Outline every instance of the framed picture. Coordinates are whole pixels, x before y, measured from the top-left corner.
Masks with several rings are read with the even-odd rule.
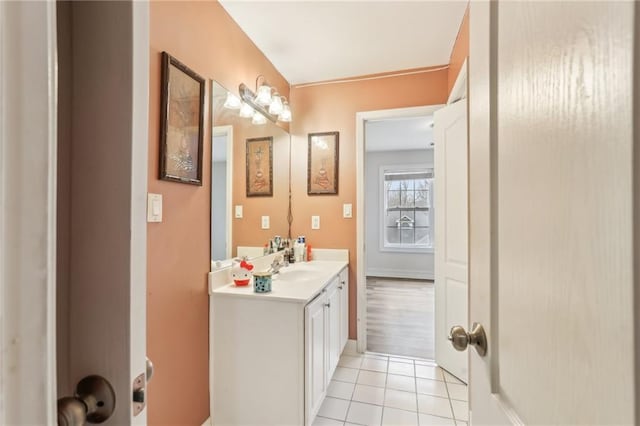
[[[273,137],[263,137],[259,138],[246,139],[246,197],[259,196],[273,196]]]
[[[205,80],[199,75],[166,52],[162,52],[161,96],[160,163],[160,179],[198,185],[202,185],[204,95]]]
[[[322,133],[310,133],[308,136],[308,166],[307,177],[308,195],[338,194],[339,144],[339,132],[324,132]]]

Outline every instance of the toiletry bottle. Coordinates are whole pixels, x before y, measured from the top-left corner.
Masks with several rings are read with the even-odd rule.
[[[312,251],[311,246],[309,243],[306,247],[306,261],[311,261],[312,259]]]

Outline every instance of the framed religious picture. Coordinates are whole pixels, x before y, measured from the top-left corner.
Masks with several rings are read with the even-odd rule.
[[[246,140],[246,197],[261,196],[273,196],[273,137],[262,137],[258,138],[251,138]]]
[[[308,159],[307,182],[307,191],[308,195],[338,194],[339,144],[339,132],[324,132],[320,133],[310,133],[308,136]]]
[[[202,186],[204,97],[205,80],[199,75],[166,52],[162,52],[161,95],[160,162],[160,179]]]

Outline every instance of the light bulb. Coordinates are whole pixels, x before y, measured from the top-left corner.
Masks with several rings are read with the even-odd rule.
[[[248,104],[242,101],[242,105],[240,109],[239,116],[247,118],[252,117],[254,114],[254,109]]]
[[[287,122],[291,122],[292,118],[292,115],[288,102],[285,101],[281,113],[280,113],[278,118],[280,121]]]
[[[256,97],[255,97],[254,101],[258,104],[262,106],[266,106],[270,104],[272,100],[271,93],[271,87],[265,84],[263,84],[258,88]]]
[[[224,104],[224,107],[229,109],[236,110],[240,109],[242,104],[241,100],[235,95],[231,92],[227,92],[227,97]]]
[[[253,116],[252,120],[252,124],[261,125],[266,123],[267,121],[266,117],[265,117],[260,113],[256,111]]]
[[[279,115],[283,110],[283,105],[282,100],[279,94],[275,92],[272,98],[272,101],[269,107],[269,113],[273,115]]]

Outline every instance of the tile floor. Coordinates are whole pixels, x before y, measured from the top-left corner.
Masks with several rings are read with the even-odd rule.
[[[361,354],[343,353],[327,391],[327,396],[321,407],[313,424],[314,426],[335,425],[391,425],[395,426],[454,425],[467,425],[468,417],[467,386],[429,361],[411,358],[390,356],[372,353]]]

